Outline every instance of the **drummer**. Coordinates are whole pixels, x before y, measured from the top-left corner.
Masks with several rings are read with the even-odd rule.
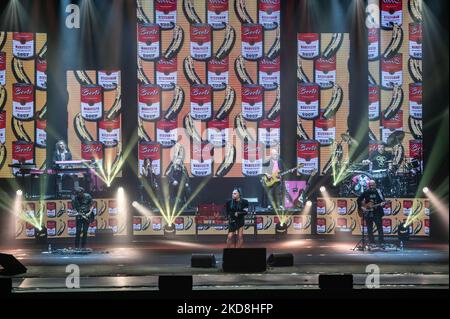
[[[372,165],[371,170],[388,170],[389,166],[392,162],[393,158],[392,154],[386,151],[386,144],[383,142],[378,145],[377,150],[373,151],[370,155],[368,160],[363,161],[363,164],[368,165]]]

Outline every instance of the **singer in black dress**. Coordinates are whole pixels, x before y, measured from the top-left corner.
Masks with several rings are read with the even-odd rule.
[[[237,234],[238,239],[236,248],[241,248],[243,244],[243,235],[245,220],[245,216],[248,212],[248,208],[249,204],[248,201],[242,198],[240,189],[234,189],[232,195],[232,199],[227,202],[225,206],[226,214],[228,219],[229,225],[229,232],[227,238],[227,248],[231,248],[233,244],[233,237]]]

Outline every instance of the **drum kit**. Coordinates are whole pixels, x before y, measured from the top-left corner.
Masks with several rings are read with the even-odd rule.
[[[373,169],[371,164],[365,161],[358,163],[353,163],[348,166],[346,178],[340,183],[339,196],[345,197],[354,196],[358,196],[368,189],[370,180],[375,180],[378,186],[383,192],[385,196],[391,197],[414,196],[422,173],[422,163],[417,158],[397,164],[392,161],[388,161],[388,169]],[[390,135],[386,143],[388,147],[385,150],[391,153],[394,145],[401,144],[405,136],[404,132],[398,131]]]

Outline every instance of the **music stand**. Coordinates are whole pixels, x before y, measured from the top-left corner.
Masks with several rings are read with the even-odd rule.
[[[361,219],[361,224],[362,236],[360,240],[357,243],[352,250],[355,251],[355,250],[362,251],[368,250],[366,246],[365,237],[364,225],[363,224],[364,218],[364,214],[362,214]]]

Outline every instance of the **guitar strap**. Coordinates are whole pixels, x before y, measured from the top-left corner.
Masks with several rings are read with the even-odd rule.
[[[380,190],[381,189],[377,189],[377,192],[382,202],[386,201],[385,200],[383,195]]]

